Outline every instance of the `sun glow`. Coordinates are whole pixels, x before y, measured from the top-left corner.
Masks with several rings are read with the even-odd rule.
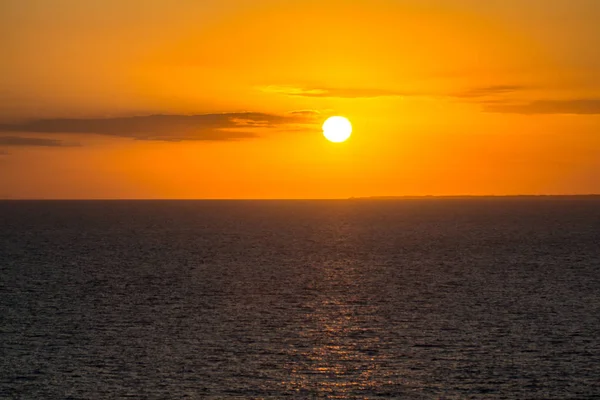
[[[349,120],[344,117],[338,116],[334,116],[329,118],[324,122],[323,127],[323,134],[325,138],[332,142],[337,143],[343,142],[347,140],[350,136],[352,132],[352,126]]]

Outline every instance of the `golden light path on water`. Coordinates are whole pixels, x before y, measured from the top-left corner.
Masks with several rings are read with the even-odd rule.
[[[379,296],[370,284],[369,271],[365,266],[369,261],[359,254],[354,258],[336,258],[333,250],[331,260],[312,266],[320,270],[321,279],[310,282],[306,289],[314,295],[304,305],[304,323],[298,335],[301,344],[311,343],[312,347],[298,348],[291,352],[288,364],[289,380],[282,382],[285,389],[304,395],[335,399],[353,399],[361,396],[370,398],[375,393],[384,393],[386,388],[397,387],[400,381],[405,389],[417,385],[404,370],[403,360],[392,357],[395,351],[388,351],[389,347],[394,345],[386,328],[387,322],[383,317],[386,313],[378,307],[383,303],[376,300]],[[351,248],[355,239],[345,224],[332,225],[331,233],[333,248]],[[381,338],[387,335],[387,344]]]

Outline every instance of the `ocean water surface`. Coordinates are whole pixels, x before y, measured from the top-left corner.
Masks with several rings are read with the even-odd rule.
[[[600,399],[600,198],[509,198],[497,199],[349,200],[329,201],[0,201],[0,399],[167,399],[174,398],[313,399]]]

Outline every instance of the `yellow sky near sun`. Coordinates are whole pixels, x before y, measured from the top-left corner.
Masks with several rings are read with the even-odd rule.
[[[161,0],[86,2],[70,0],[7,0],[0,5],[3,63],[0,67],[0,124],[26,120],[108,118],[160,114],[177,115],[252,112],[265,114],[273,126],[237,127],[259,137],[231,140],[183,140],[174,132],[174,140],[134,140],[131,132],[103,134],[0,129],[0,198],[320,198],[380,195],[576,193],[600,192],[600,26],[600,4],[592,0],[564,1],[387,0],[355,1],[254,1],[242,0],[166,2]],[[337,145],[325,141],[318,131],[324,119],[337,113],[351,119],[355,131],[348,142]],[[317,116],[300,125],[270,119],[298,110],[313,110]],[[226,136],[231,125],[215,127]]]

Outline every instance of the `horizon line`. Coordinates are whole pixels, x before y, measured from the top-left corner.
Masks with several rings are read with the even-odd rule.
[[[395,200],[444,199],[491,199],[514,198],[593,198],[600,197],[600,193],[591,193],[589,194],[525,194],[503,195],[400,195],[396,196],[392,195],[374,196],[331,197],[315,198],[211,198],[0,198],[0,201],[327,201],[362,200]]]

